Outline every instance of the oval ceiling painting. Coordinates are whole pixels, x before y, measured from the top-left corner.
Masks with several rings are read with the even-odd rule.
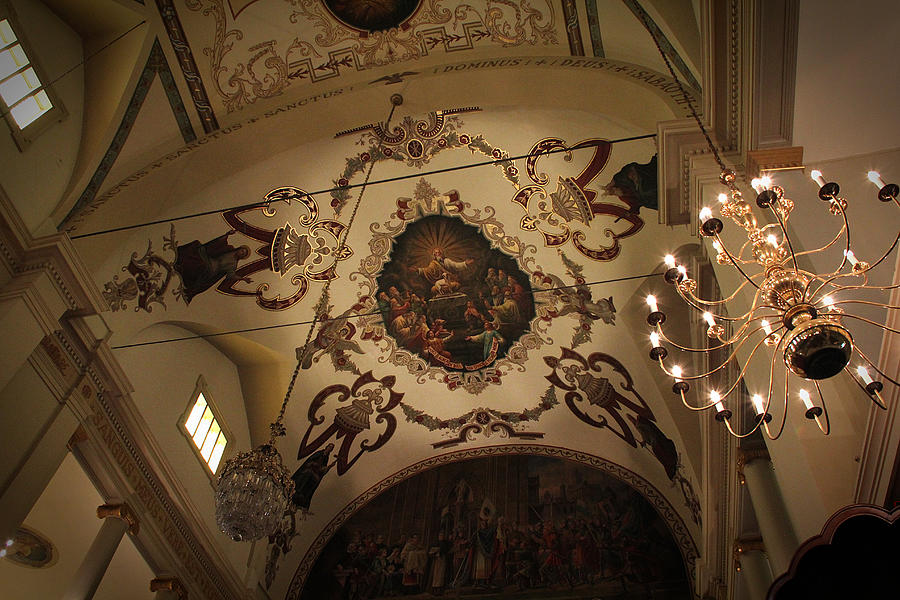
[[[597,598],[645,598],[688,599],[692,596],[684,562],[674,537],[656,509],[630,485],[592,466],[555,457],[519,454],[468,459],[437,466],[393,485],[367,503],[338,528],[309,571],[300,599],[309,600],[462,597],[474,600],[539,599],[591,600]]]
[[[322,0],[325,5],[337,19],[349,26],[359,30],[371,32],[383,31],[399,27],[413,15],[419,5],[420,0]]]
[[[492,247],[476,227],[464,223],[458,218],[433,214],[413,222],[395,239],[391,256],[378,278],[377,302],[387,330],[401,347],[422,357],[434,365],[453,370],[472,371],[486,367],[505,355],[508,348],[527,330],[535,312],[529,279],[512,258]]]

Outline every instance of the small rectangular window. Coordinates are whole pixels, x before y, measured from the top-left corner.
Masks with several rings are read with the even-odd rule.
[[[13,31],[8,19],[2,19],[0,23],[0,72],[0,96],[19,128],[24,129],[39,117],[54,108],[26,54]]]
[[[32,49],[23,37],[21,29],[12,9],[8,4],[0,0],[0,109],[9,125],[13,136],[20,150],[24,150],[33,139],[51,125],[65,116],[65,112],[58,99],[47,85],[48,81],[38,64],[34,63],[35,56]]]
[[[200,377],[188,408],[181,422],[180,428],[189,440],[192,447],[211,475],[216,473],[227,447],[229,435],[223,428],[222,424],[210,400],[204,380]]]

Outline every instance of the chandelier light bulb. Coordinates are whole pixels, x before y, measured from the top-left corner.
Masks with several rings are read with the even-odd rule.
[[[770,176],[766,175],[764,175],[764,176],[760,178],[760,182],[764,189],[769,189],[771,186],[773,182]]]
[[[4,547],[4,549],[0,549],[0,558],[2,558],[6,556],[7,555],[7,551]]]
[[[650,335],[650,339],[651,345],[653,348],[657,348],[661,347],[661,343],[659,334],[656,332],[652,332]]]
[[[762,396],[758,394],[754,394],[751,399],[753,405],[756,411],[757,415],[762,415],[765,413],[764,402]]]
[[[12,539],[7,539],[5,543],[6,548],[7,547],[11,547],[14,543],[14,540]],[[860,368],[862,368],[861,366]]]
[[[760,324],[767,336],[772,334],[772,328],[768,320],[764,319],[762,320],[761,320]]]
[[[646,301],[647,304],[650,308],[652,312],[658,312],[658,307],[657,300],[655,296],[651,294],[647,296]]]
[[[710,219],[713,215],[712,210],[708,207],[703,207],[699,214],[700,223],[704,223]]]
[[[827,295],[822,298],[822,302],[825,307],[830,309],[834,304],[834,299],[829,295]]]
[[[721,244],[718,240],[713,240],[712,244],[717,253],[721,253],[723,252],[723,248]]]
[[[860,365],[857,368],[857,373],[866,385],[871,384],[873,381],[868,371],[864,366]]]
[[[667,254],[664,258],[664,262],[667,267],[671,269],[676,267],[676,263],[675,258],[672,254]]]
[[[821,187],[825,186],[826,182],[821,171],[817,170],[812,170],[810,173],[810,177]]]
[[[814,405],[811,400],[809,393],[805,389],[801,389],[798,393],[805,406],[806,410],[812,409]]]
[[[877,187],[880,189],[885,187],[885,184],[882,179],[879,173],[875,171],[869,171],[867,174],[868,179]]]
[[[714,327],[716,324],[714,316],[709,312],[705,312],[704,314],[703,312],[703,319],[705,320],[709,327]]]
[[[681,377],[683,373],[682,368],[676,365],[671,368],[671,373],[674,378],[675,382],[678,383],[682,381]]]
[[[677,268],[678,272],[684,277],[688,276],[687,275],[686,268],[684,265],[679,265]]]
[[[751,181],[751,185],[756,192],[759,193],[765,189],[762,182],[761,178],[753,178]]]
[[[779,245],[777,237],[773,234],[769,234],[767,237],[767,242],[774,247],[776,247]]]
[[[710,398],[711,402],[715,407],[718,413],[723,413],[725,410],[724,404],[721,402],[721,398],[720,393],[714,390],[710,392]]]
[[[844,254],[847,259],[851,264],[852,266],[856,266],[859,261],[858,260],[855,256],[854,252],[851,250],[844,250]]]
[[[727,194],[723,193],[719,193],[717,198],[719,203],[723,204],[727,203],[728,199],[728,198]]]

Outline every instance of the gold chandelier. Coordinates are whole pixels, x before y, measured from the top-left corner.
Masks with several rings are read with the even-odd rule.
[[[689,308],[702,314],[710,344],[699,348],[679,344],[667,337],[662,328],[666,318],[654,296],[648,296],[651,356],[674,381],[673,389],[686,407],[694,411],[715,410],[717,417],[735,437],[746,437],[763,427],[769,439],[778,439],[784,428],[793,380],[803,381],[796,393],[805,406],[805,417],[815,421],[826,436],[830,430],[827,407],[819,382],[845,373],[882,409],[886,408],[880,393],[884,387],[869,370],[898,386],[856,345],[844,322],[856,319],[896,335],[899,331],[855,313],[860,306],[873,306],[897,311],[900,307],[861,298],[863,290],[890,291],[900,285],[870,286],[869,273],[885,261],[900,241],[900,231],[882,256],[870,264],[857,258],[852,249],[846,199],[841,198],[838,183],[826,182],[819,170],[810,174],[819,187],[818,196],[841,226],[829,243],[817,249],[796,252],[786,226],[795,203],[767,176],[752,181],[758,207],[772,215],[774,222],[761,225],[735,183],[735,173],[723,168],[721,181],[730,191],[718,195],[720,215],[742,227],[747,239],[736,251],[729,250],[720,236],[724,223],[706,206],[699,212],[701,236],[712,238],[717,263],[735,269],[744,280],[731,295],[718,300],[700,298],[696,293],[698,284],[671,255],[665,256],[666,278]],[[752,395],[755,423],[747,432],[739,433],[731,426],[732,410],[725,405],[730,396],[743,396],[742,384],[753,360],[767,353],[762,349],[768,348],[768,384],[766,393]],[[667,366],[668,346],[687,353],[726,352],[727,358],[700,374],[687,375],[679,365]],[[727,375],[730,364],[738,366],[737,373],[724,389],[711,389],[708,400],[694,405],[686,397],[691,382]],[[831,272],[816,272],[799,267],[798,256],[819,255],[836,254],[837,267]],[[899,205],[897,184],[885,184],[877,172],[868,172],[869,179],[878,187],[878,200]],[[768,408],[779,398],[783,408],[780,425],[774,435],[768,426],[772,418]],[[733,310],[745,289],[753,294],[749,311]],[[774,390],[777,368],[784,370],[784,392]],[[747,354],[741,367],[740,354]]]
[[[717,264],[733,267],[744,281],[727,298],[702,300],[696,293],[699,284],[672,255],[665,256],[665,277],[691,311],[697,311],[706,323],[709,344],[698,348],[678,344],[666,336],[662,327],[666,319],[653,295],[648,296],[651,357],[674,382],[673,389],[687,408],[696,411],[715,410],[715,416],[735,437],[749,437],[762,427],[769,439],[777,439],[784,430],[793,378],[804,382],[796,392],[805,407],[805,417],[815,421],[824,434],[830,433],[827,407],[819,382],[845,373],[882,409],[886,408],[880,393],[884,383],[873,378],[869,370],[900,387],[899,383],[884,373],[855,343],[844,321],[862,321],[895,335],[900,332],[856,313],[861,306],[876,306],[891,311],[900,307],[863,299],[866,290],[886,291],[900,289],[900,285],[869,286],[868,274],[886,260],[900,242],[900,231],[882,256],[871,265],[858,259],[852,250],[846,200],[840,197],[840,185],[826,181],[819,170],[810,171],[819,188],[818,195],[841,228],[826,246],[796,253],[786,225],[795,204],[767,175],[751,181],[758,207],[772,215],[773,222],[761,225],[736,184],[736,174],[726,166],[649,23],[641,17],[721,172],[720,180],[729,191],[718,195],[719,214],[743,229],[747,239],[736,252],[729,250],[720,236],[724,223],[706,206],[699,213],[701,236],[712,238]],[[738,433],[732,426],[733,411],[725,405],[730,396],[744,396],[743,381],[762,348],[768,348],[768,384],[765,395],[757,393],[751,397],[756,422],[746,432]],[[720,351],[727,355],[721,363],[699,374],[687,375],[679,365],[666,366],[667,345],[685,353],[700,353],[711,356]],[[815,272],[799,267],[797,257],[838,253],[837,267],[831,272]],[[878,189],[878,200],[900,205],[898,184],[885,184],[877,172],[868,172],[869,179]],[[691,381],[704,381],[710,389],[708,400],[693,405],[686,397]],[[773,435],[769,427],[772,418],[769,409],[777,395],[783,407],[780,425]],[[715,389],[713,379],[729,379],[729,365],[739,366],[737,372],[723,388]],[[737,309],[743,292],[754,290],[749,310]],[[776,367],[783,369],[784,388],[775,393]],[[740,367],[740,354],[748,354]]]

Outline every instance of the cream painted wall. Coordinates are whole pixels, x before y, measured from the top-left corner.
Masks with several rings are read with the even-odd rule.
[[[73,456],[69,454],[60,466],[50,483],[25,520],[24,524],[49,539],[55,548],[59,560],[47,567],[38,569],[21,566],[9,560],[0,560],[0,588],[4,600],[60,599],[79,566],[102,523],[96,516],[96,508],[104,501]],[[149,600],[154,597],[149,591],[149,581],[155,576],[126,533],[93,600]]]
[[[189,439],[180,431],[180,421],[191,399],[198,377],[202,374],[206,381],[209,394],[234,438],[226,454],[249,449],[249,435],[239,378],[234,364],[207,342],[199,339],[165,346],[152,346],[117,351],[117,357],[136,390],[132,397],[179,485],[187,496],[189,508],[206,527],[205,536],[227,560],[240,577],[244,575],[250,544],[237,544],[218,531],[215,523],[214,488],[206,470],[189,445]],[[135,341],[186,336],[190,334],[185,329],[161,323],[146,330]]]
[[[804,147],[806,161],[846,157],[900,146],[897,99],[900,94],[900,63],[895,59],[900,51],[900,40],[896,34],[900,23],[900,11],[895,0],[870,0],[860,3],[848,3],[837,0],[803,0],[800,5],[796,92],[794,110],[794,145]]]
[[[54,82],[52,87],[68,114],[61,122],[49,126],[24,151],[20,151],[12,137],[5,131],[0,134],[0,183],[17,208],[22,218],[32,233],[45,234],[53,232],[52,226],[43,222],[55,207],[66,188],[76,160],[81,136],[84,90],[83,70],[80,66],[63,76],[63,74],[80,63],[83,57],[81,39],[75,32],[52,13],[43,3],[32,0],[10,0],[19,24],[34,56],[32,60],[41,66],[45,77]]]

